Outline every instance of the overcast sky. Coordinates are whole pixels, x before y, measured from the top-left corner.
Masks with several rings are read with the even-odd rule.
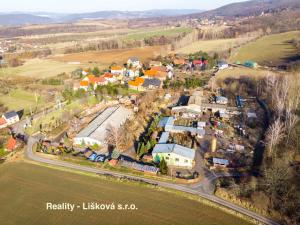
[[[36,11],[59,12],[86,12],[108,10],[120,10],[124,11],[127,10],[131,11],[136,10],[161,9],[211,9],[234,2],[244,1],[246,0],[1,0],[0,7],[0,12],[25,11]]]

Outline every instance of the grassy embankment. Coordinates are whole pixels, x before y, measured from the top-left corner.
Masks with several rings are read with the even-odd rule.
[[[253,60],[257,62],[261,65],[276,66],[289,60],[289,58],[294,56],[297,54],[297,50],[294,47],[290,42],[292,39],[300,37],[300,31],[295,31],[291,32],[283,33],[263,37],[253,42],[249,43],[237,50],[237,52],[232,55],[228,61],[233,62],[239,61],[243,63],[243,62],[247,60]]]

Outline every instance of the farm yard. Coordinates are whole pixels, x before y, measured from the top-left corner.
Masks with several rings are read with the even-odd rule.
[[[121,224],[173,224],[232,224],[247,225],[251,223],[212,207],[191,199],[178,195],[164,191],[160,191],[153,188],[129,182],[124,182],[98,178],[95,176],[86,176],[23,162],[13,162],[0,165],[0,183],[1,187],[0,200],[1,203],[0,208],[0,224],[19,224],[30,225],[41,224],[41,221],[46,221],[50,224]],[[132,211],[124,210],[120,211],[114,210],[101,211],[97,210],[83,210],[75,209],[76,212],[46,211],[46,202],[57,203],[69,203],[82,205],[82,203],[96,202],[102,204],[134,204],[138,209]]]
[[[294,47],[290,42],[295,38],[300,37],[300,31],[293,31],[284,33],[271,35],[263,37],[253,42],[249,43],[237,50],[237,52],[232,55],[229,60],[232,63],[237,61],[244,62],[247,60],[252,60],[258,62],[258,64],[272,66],[284,63],[297,54],[297,51]]]

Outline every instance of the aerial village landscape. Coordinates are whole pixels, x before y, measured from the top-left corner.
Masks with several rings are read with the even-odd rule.
[[[293,23],[288,19],[295,14],[297,19],[300,6],[297,2],[286,3],[282,0],[276,5],[272,0],[256,13],[249,16],[249,6],[256,8],[258,0],[241,3],[233,3],[234,7],[245,10],[244,16],[225,11],[229,5],[211,12],[196,14],[182,14],[171,17],[135,15],[105,19],[83,17],[72,22],[45,22],[38,24],[0,25],[0,113],[0,171],[0,183],[8,193],[13,179],[16,187],[25,187],[27,182],[31,182],[24,190],[25,195],[16,191],[17,195],[26,196],[25,224],[33,225],[40,221],[49,219],[49,224],[63,223],[70,224],[123,224],[117,221],[129,218],[127,224],[150,224],[144,213],[151,211],[152,215],[158,215],[159,205],[166,211],[161,216],[169,219],[155,218],[154,224],[239,224],[298,224],[299,220],[299,150],[299,121],[300,93],[299,61],[300,23]],[[85,215],[80,212],[74,218],[50,213],[46,210],[64,210],[72,212],[79,209],[90,210],[98,207],[99,196],[103,197],[102,211],[114,210],[108,203],[127,202],[117,205],[116,209],[122,211],[112,223],[113,215],[106,211],[102,222],[98,222],[96,214]],[[8,213],[8,207],[0,208],[0,224],[20,224],[22,217],[15,217],[12,223],[2,223],[1,211]],[[290,21],[289,26],[274,22],[277,15]],[[0,203],[9,202],[7,194],[0,194]],[[35,222],[32,218],[34,209],[41,213]],[[42,199],[47,208],[42,210],[34,204],[41,204]],[[190,212],[178,213],[197,203]],[[249,24],[249,30],[243,30],[243,24]],[[144,215],[136,220],[139,213]],[[201,212],[202,220],[197,216]]]

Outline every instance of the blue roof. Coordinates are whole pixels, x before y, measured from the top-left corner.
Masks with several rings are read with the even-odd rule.
[[[169,126],[173,126],[175,118],[173,117],[165,117],[161,119],[158,126],[161,127]]]
[[[160,144],[164,144],[168,142],[169,136],[170,133],[168,132],[163,132],[160,138],[158,143]]]
[[[92,161],[94,161],[96,159],[97,155],[94,151],[91,156],[90,155],[88,159]]]
[[[192,127],[178,126],[173,126],[172,130],[173,128],[174,132],[175,130],[181,132],[189,132],[197,134],[203,136],[205,135],[205,131],[204,129],[200,129]]]
[[[156,144],[153,150],[152,154],[161,153],[173,153],[183,157],[188,158],[192,160],[194,160],[195,156],[195,150],[188,148],[185,147],[180,145],[174,144]]]
[[[4,117],[7,119],[8,119],[12,118],[19,115],[14,111],[9,111],[11,112],[4,113]]]
[[[213,162],[214,164],[227,165],[225,166],[229,165],[229,161],[227,159],[213,158]]]

